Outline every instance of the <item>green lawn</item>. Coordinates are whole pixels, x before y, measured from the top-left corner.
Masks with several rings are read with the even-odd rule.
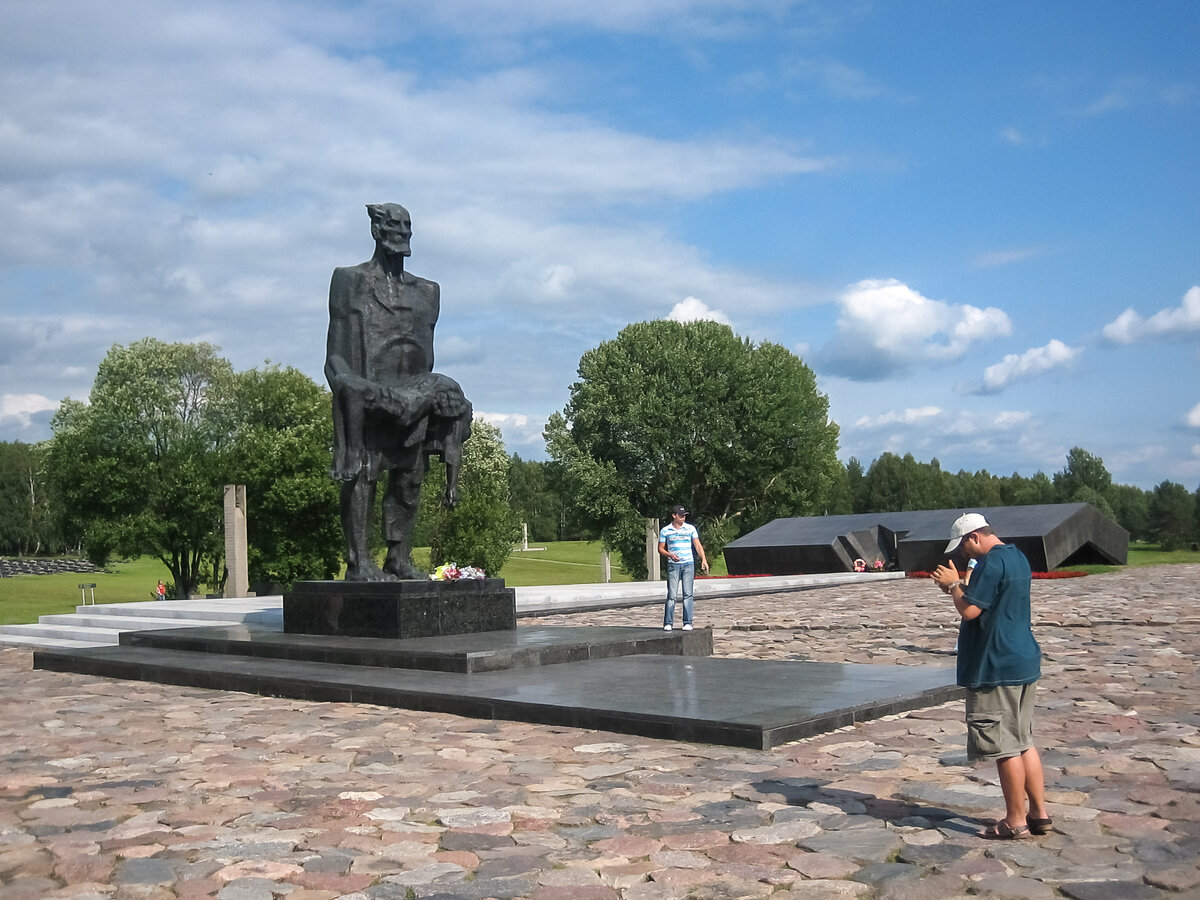
[[[116,603],[150,600],[158,578],[170,582],[169,572],[158,562],[147,556],[136,560],[111,564],[108,572],[18,576],[0,579],[0,624],[37,622],[38,616],[73,612],[81,602],[79,583],[96,583],[95,595],[97,603]],[[601,581],[601,544],[578,541],[530,545],[543,549],[513,552],[500,575],[510,587],[553,584],[596,583]],[[414,555],[415,564],[429,569],[428,550],[418,549]],[[612,567],[612,581],[629,581],[614,560]],[[725,572],[722,560],[719,571]]]
[[[1131,543],[1128,550],[1127,565],[1131,567],[1141,567],[1168,564],[1200,563],[1200,551],[1184,550],[1165,552],[1159,549],[1158,545],[1151,544]],[[1083,571],[1089,574],[1097,574],[1113,571],[1120,567],[1105,565],[1081,565],[1064,567],[1072,570]]]
[[[81,602],[80,583],[96,583],[95,595],[97,603],[114,603],[151,600],[154,587],[160,578],[169,581],[170,576],[165,567],[151,558],[143,557],[136,560],[113,563],[108,571],[89,574],[26,575],[0,579],[0,624],[36,622],[40,615],[74,612]],[[531,550],[514,552],[500,574],[511,587],[579,583],[597,583],[601,581],[600,544],[577,541],[531,545]],[[1188,550],[1164,553],[1156,545],[1132,544],[1129,549],[1128,564],[1134,566],[1200,562],[1200,552]],[[1113,566],[1073,566],[1069,568],[1095,574],[1114,570]],[[724,559],[719,556],[710,560],[713,575],[726,575]],[[614,559],[612,570],[612,581],[629,581]],[[428,550],[419,550],[414,554],[417,565],[428,567]]]
[[[170,572],[159,562],[149,557],[142,557],[136,560],[113,563],[106,572],[41,575],[22,575],[0,579],[0,624],[28,623],[37,621],[40,615],[74,612],[81,603],[81,592],[78,585],[82,583],[96,583],[95,597],[96,603],[111,603],[152,600],[154,589],[159,579],[170,582]],[[91,590],[86,593],[90,603]]]

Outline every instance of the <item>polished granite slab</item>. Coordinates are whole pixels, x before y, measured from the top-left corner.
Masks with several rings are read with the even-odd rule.
[[[690,632],[618,626],[520,626],[511,630],[392,640],[347,636],[285,634],[273,628],[239,624],[225,626],[195,627],[123,633],[119,642],[129,646],[392,668],[408,668],[442,672],[479,673],[524,667],[556,665],[593,659],[642,654],[705,656],[713,652],[712,628],[699,628]]]
[[[133,636],[125,646],[35,653],[35,668],[319,701],[360,702],[488,719],[503,719],[610,731],[659,738],[765,749],[868,719],[941,703],[962,696],[951,668],[748,660],[684,654],[683,636],[712,644],[707,629],[669,635],[657,629],[629,628],[628,642],[642,652],[550,664],[529,664],[532,657],[516,658],[517,666],[483,672],[451,672],[238,654],[236,646],[213,652],[214,634],[197,635],[198,650],[142,646]],[[487,635],[460,635],[459,654],[486,652]],[[607,628],[579,627],[577,641],[605,643]],[[240,649],[287,646],[250,635]],[[544,633],[532,643],[566,646],[571,640]],[[655,643],[665,638],[672,653],[653,652]],[[497,643],[494,649],[502,655],[520,647]]]
[[[284,631],[289,633],[400,639],[509,630],[516,627],[515,590],[506,587],[503,579],[487,578],[452,581],[410,580],[376,582],[326,581],[298,581],[283,596]]]

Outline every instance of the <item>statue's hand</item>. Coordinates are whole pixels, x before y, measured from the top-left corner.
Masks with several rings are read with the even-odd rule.
[[[436,391],[432,399],[432,411],[434,415],[444,418],[456,418],[464,413],[467,407],[467,401],[460,391],[443,388]]]
[[[454,509],[457,504],[457,493],[456,486],[452,484],[447,484],[443,500],[443,506],[448,509]]]

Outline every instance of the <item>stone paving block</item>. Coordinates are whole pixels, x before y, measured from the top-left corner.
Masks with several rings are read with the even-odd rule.
[[[893,832],[879,828],[872,830],[857,829],[848,831],[830,832],[801,840],[798,845],[806,850],[824,853],[853,860],[866,865],[883,862],[897,852],[903,843],[900,837]]]
[[[1072,900],[1164,900],[1164,892],[1140,882],[1120,881],[1092,881],[1094,882],[1068,883],[1059,885],[1059,892]]]

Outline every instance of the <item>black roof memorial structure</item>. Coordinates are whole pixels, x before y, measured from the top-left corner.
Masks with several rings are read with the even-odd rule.
[[[953,521],[964,512],[981,512],[1004,542],[1016,544],[1028,558],[1034,571],[1049,571],[1064,565],[1095,564],[1126,564],[1129,533],[1086,502],[1024,506],[930,510],[777,519],[728,544],[723,550],[730,575],[775,574],[810,574],[853,571],[855,559],[863,559],[871,569],[878,560],[887,568],[908,571],[930,571],[946,559],[945,548]]]

